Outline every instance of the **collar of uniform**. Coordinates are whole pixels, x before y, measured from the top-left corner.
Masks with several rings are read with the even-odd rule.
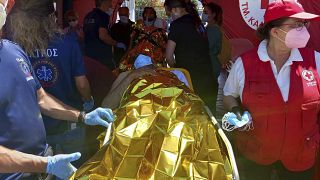
[[[259,45],[258,50],[258,55],[260,60],[264,62],[270,61],[271,59],[268,54],[267,51],[267,40],[263,40]],[[293,48],[291,51],[291,53],[289,59],[288,58],[287,62],[302,61],[303,61],[303,59],[301,55],[299,50],[297,48]]]

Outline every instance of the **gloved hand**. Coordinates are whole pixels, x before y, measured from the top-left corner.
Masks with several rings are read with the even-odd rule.
[[[249,121],[242,127],[238,129],[241,131],[246,131],[253,130],[253,128],[254,130],[253,123],[251,115],[248,111],[245,111],[242,116],[242,119],[246,119],[245,120],[249,119]]]
[[[117,41],[116,47],[121,49],[126,50],[126,45],[124,43],[118,42]]]
[[[252,118],[249,112],[245,111],[243,115],[241,117],[239,121],[238,116],[233,113],[229,112],[224,115],[222,119],[222,128],[227,131],[232,131],[235,129],[243,127],[241,130],[242,131],[246,130],[247,131],[253,129],[252,120]]]
[[[78,151],[77,153],[69,154],[64,154],[52,156],[47,157],[47,166],[46,173],[54,175],[62,179],[68,179],[77,169],[69,162],[72,162],[78,160],[81,156],[81,155]]]
[[[85,115],[84,119],[84,123],[88,125],[101,125],[107,127],[108,127],[109,123],[114,121],[114,116],[112,110],[107,108],[98,108],[93,111]]]
[[[233,112],[236,116],[238,120],[241,120],[242,118],[243,111],[241,107],[239,106],[234,106],[233,108],[232,106],[231,112]]]
[[[88,101],[84,101],[83,106],[83,111],[88,112],[89,112],[93,109],[95,104],[94,105],[94,101],[93,97],[90,98],[92,99]]]

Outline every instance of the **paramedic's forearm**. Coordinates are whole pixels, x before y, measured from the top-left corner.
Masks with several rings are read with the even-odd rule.
[[[236,106],[239,106],[239,104],[236,98],[232,96],[224,96],[223,102],[224,106],[227,111],[231,111],[232,108]]]
[[[99,28],[99,37],[104,43],[114,46],[118,43],[108,34],[108,31],[104,28]]]
[[[76,122],[78,121],[78,118],[80,114],[80,111],[72,107],[65,104],[51,95],[47,93],[42,89],[42,88],[38,90],[38,101],[40,108],[41,112],[45,115],[51,117],[55,119],[71,121]]]
[[[92,96],[91,97],[91,92],[90,85],[86,77],[87,76],[77,76],[79,77],[75,77],[75,83],[78,91],[80,95],[83,99],[85,101],[90,101]]]
[[[0,173],[5,173],[26,172],[33,173],[37,172],[40,173],[44,173],[46,170],[47,162],[47,158],[24,153],[9,149],[6,148],[2,146],[0,146]]]

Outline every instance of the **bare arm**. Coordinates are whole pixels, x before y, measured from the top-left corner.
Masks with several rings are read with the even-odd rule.
[[[107,30],[108,29],[103,28],[99,28],[99,37],[104,43],[114,46],[118,43],[113,39],[112,38],[109,34]]]
[[[117,108],[119,105],[121,98],[123,94],[126,90],[132,81],[136,79],[145,75],[150,75],[155,73],[156,72],[152,69],[148,69],[140,68],[142,69],[135,70],[131,72],[129,72],[125,74],[120,74],[116,81],[114,83],[111,90],[110,90],[108,94],[104,99],[102,103],[102,107],[107,107],[113,109]]]
[[[113,91],[127,76],[131,73],[131,71],[128,71],[120,73],[116,80],[114,81],[111,88],[109,92]]]
[[[42,88],[37,91],[38,96],[38,102],[42,113],[48,116],[53,118],[58,119],[76,122],[78,121],[78,116],[79,118],[80,111],[74,108],[63,103],[62,102],[51,95],[45,92],[43,88]]]
[[[107,107],[113,109],[117,108],[120,102],[121,98],[123,94],[130,84],[134,79],[132,75],[128,75],[130,74],[130,72],[126,73],[126,71],[124,75],[124,73],[120,74],[113,84],[111,89],[107,95],[104,99],[102,103],[102,107]]]
[[[238,100],[234,97],[232,96],[224,96],[223,102],[224,104],[224,106],[227,111],[231,111],[233,107],[239,106]]]
[[[87,76],[78,76],[76,77],[75,78],[75,82],[77,89],[79,93],[85,102],[86,101],[90,101],[91,99],[91,92],[90,85],[86,77]]]
[[[176,47],[176,43],[174,41],[170,40],[168,40],[166,48],[166,60],[170,67],[174,67],[175,64],[174,53]]]
[[[41,173],[46,172],[47,160],[47,158],[24,153],[13,150],[8,149],[0,145],[0,173],[7,173],[24,172],[28,172],[32,173],[33,172],[37,172]]]

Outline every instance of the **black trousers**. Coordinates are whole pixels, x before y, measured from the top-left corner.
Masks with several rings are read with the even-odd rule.
[[[212,111],[213,115],[215,115],[216,107],[216,103],[218,91],[218,84],[217,79],[215,79],[214,75],[211,68],[211,67],[210,63],[209,65],[202,65],[196,66],[192,68],[186,68],[189,72],[191,76],[194,89],[196,94],[200,96],[200,97],[204,102],[210,109]]]
[[[258,164],[250,160],[249,160],[242,156],[241,156],[237,158],[237,160],[239,169],[240,177],[241,180],[275,180],[273,179],[280,180],[312,180],[315,172],[315,168],[313,167],[305,171],[301,171],[295,172],[287,170],[280,161],[278,161],[272,164],[267,166]]]

